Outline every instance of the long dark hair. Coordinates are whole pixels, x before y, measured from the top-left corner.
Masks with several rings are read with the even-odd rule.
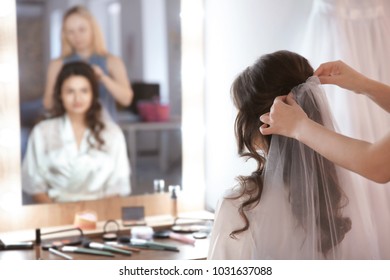
[[[92,68],[87,64],[83,62],[71,62],[63,65],[63,66],[58,75],[54,88],[54,93],[53,97],[54,101],[53,107],[50,113],[51,118],[57,117],[65,115],[66,111],[63,105],[61,97],[61,92],[63,84],[69,77],[74,76],[82,76],[86,78],[89,82],[91,87],[93,96],[91,106],[87,111],[85,117],[85,122],[87,126],[91,131],[93,136],[97,142],[97,146],[96,148],[100,149],[104,146],[104,141],[101,134],[105,126],[102,120],[102,109],[101,105],[99,101],[99,95],[98,82],[94,72]],[[89,144],[92,148],[93,145],[90,139],[88,139]]]
[[[278,51],[261,57],[251,66],[245,69],[233,82],[231,90],[232,98],[238,112],[235,122],[235,132],[240,156],[254,159],[257,163],[257,169],[248,176],[241,176],[237,177],[240,186],[238,195],[231,199],[244,198],[238,210],[245,223],[243,227],[233,231],[230,236],[234,238],[241,232],[248,230],[250,224],[245,212],[258,204],[261,200],[263,188],[263,177],[267,158],[257,152],[260,143],[263,150],[268,151],[272,136],[263,136],[258,129],[263,124],[258,117],[269,112],[275,97],[288,94],[294,87],[303,83],[313,74],[313,69],[305,58],[295,53],[287,51]],[[339,184],[334,164],[316,153],[312,169],[315,170],[322,166],[326,174],[317,174],[319,189],[318,197],[319,217],[317,217],[317,224],[321,231],[321,237],[318,246],[324,255],[336,244],[340,242],[351,227],[351,219],[342,217],[341,210],[348,201]],[[295,192],[300,186],[295,186],[295,180],[286,183],[289,188],[289,199],[292,211],[301,226],[305,227],[302,212],[304,208],[303,203]],[[313,99],[302,105],[303,110],[310,113],[309,117],[319,123],[324,124],[319,110],[307,110],[317,106]],[[296,140],[287,138],[287,151],[291,150]],[[327,211],[325,199],[329,199],[333,211]],[[323,181],[329,188],[330,197],[328,197],[323,188]],[[292,159],[286,154],[285,165],[292,165]],[[335,232],[329,227],[332,220],[336,226]],[[283,178],[291,178],[290,174],[284,174]],[[309,149],[306,145],[303,149]]]

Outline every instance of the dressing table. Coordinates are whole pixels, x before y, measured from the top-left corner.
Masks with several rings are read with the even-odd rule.
[[[154,238],[150,241],[176,247],[179,251],[160,250],[140,248],[138,252],[134,252],[130,255],[115,253],[113,257],[107,256],[100,256],[87,254],[73,253],[65,252],[75,260],[173,260],[187,260],[206,259],[209,245],[209,238],[196,239],[194,244],[188,244],[169,238]],[[74,229],[67,232],[60,233],[46,237],[45,233],[58,231],[75,228],[72,224],[63,226],[51,227],[41,229],[42,234],[41,245],[36,245],[31,249],[7,250],[0,251],[0,260],[64,260],[64,258],[42,248],[42,244],[46,244],[61,240],[68,240],[77,237]],[[154,229],[154,231],[171,230],[173,224],[183,226],[204,224],[213,220],[213,214],[206,211],[197,211],[184,213],[175,219],[170,215],[161,215],[145,217],[146,224]],[[29,230],[0,233],[0,239],[8,242],[13,241],[34,241],[35,235],[35,230]],[[104,240],[102,238],[104,225],[106,221],[99,221],[96,225],[96,229],[83,231],[83,237],[91,241],[104,244]],[[122,225],[121,220],[116,220],[119,226],[118,232],[118,236],[125,237],[130,237],[132,227],[126,227]],[[192,234],[188,233],[180,233],[186,236],[192,238]],[[80,243],[77,247],[84,247]]]

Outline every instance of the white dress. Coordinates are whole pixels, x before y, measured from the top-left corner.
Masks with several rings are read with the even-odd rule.
[[[267,192],[263,192],[262,196],[263,198],[261,203],[247,213],[250,224],[249,229],[236,235],[236,239],[231,238],[229,235],[232,231],[240,228],[245,224],[238,212],[239,203],[240,199],[236,200],[223,198],[219,201],[216,212],[210,242],[210,246],[207,259],[230,260],[269,259],[269,260],[282,259],[311,259],[310,253],[305,252],[300,248],[304,242],[304,234],[302,228],[296,227],[288,202],[288,195],[280,188],[275,191]]]
[[[385,7],[381,0],[314,0],[312,11],[307,25],[308,29],[302,47],[302,53],[311,63],[314,68],[318,67],[321,63],[336,60],[342,60],[364,74],[371,78],[390,84],[390,51],[390,40],[388,36],[390,29],[390,19],[386,14]],[[355,94],[330,84],[326,90],[331,110],[338,124],[339,131],[348,136],[369,141],[374,141],[385,135],[390,126],[390,115],[364,95]]]
[[[390,29],[389,4],[381,0],[314,0],[311,16],[307,24],[308,28],[303,45],[303,50],[301,54],[309,60],[314,68],[318,67],[321,63],[336,60],[342,60],[364,74],[373,79],[390,85]],[[355,138],[373,142],[379,139],[389,132],[390,124],[390,115],[367,97],[349,92],[336,86],[326,85],[326,91],[332,113],[337,123],[338,131],[345,135]],[[350,174],[352,182],[345,187],[350,189],[345,190],[358,199],[359,210],[365,218],[373,221],[367,223],[368,228],[372,222],[376,225],[376,234],[380,241],[380,258],[390,259],[390,220],[389,216],[390,210],[390,183],[384,184],[378,184],[356,174]]]
[[[130,169],[124,136],[119,127],[113,122],[105,121],[105,128],[101,135],[105,142],[102,150],[90,147],[88,141],[96,143],[89,130],[85,132],[79,148],[77,146],[69,118],[65,115],[60,117],[43,121],[34,127],[30,137],[22,168],[22,188],[28,194],[48,193],[49,197],[56,201],[74,201],[96,199],[116,195],[124,196],[130,194]]]
[[[358,197],[361,192],[346,192],[349,202],[343,212],[344,216],[349,217],[352,222],[351,230],[347,232],[344,238],[335,248],[334,253],[326,257],[320,252],[312,250],[316,243],[309,239],[302,227],[297,226],[296,219],[292,214],[287,192],[278,184],[263,189],[262,198],[259,204],[246,213],[250,224],[249,229],[236,235],[236,240],[230,237],[231,231],[243,228],[244,222],[238,212],[239,204],[243,199],[234,200],[227,198],[221,198],[216,209],[214,223],[211,235],[208,259],[225,260],[247,260],[258,259],[281,260],[316,259],[340,259],[361,260],[366,259],[370,260],[389,259],[388,255],[390,248],[383,248],[384,241],[378,232],[382,228],[377,223],[374,213],[360,207],[366,198]],[[349,180],[347,172],[339,177],[343,177],[341,186],[345,186],[344,182]],[[388,224],[389,215],[384,213],[384,222]],[[339,172],[344,172],[341,168]],[[231,193],[226,195],[231,196]]]

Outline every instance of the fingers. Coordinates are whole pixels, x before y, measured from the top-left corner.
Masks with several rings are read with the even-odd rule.
[[[269,114],[271,113],[267,113],[260,116],[260,121],[261,121],[265,124],[269,125],[271,121],[270,118]]]
[[[267,124],[263,124],[259,129],[260,129],[261,134],[265,135],[269,135],[273,134],[273,130],[271,126],[270,128]]]
[[[284,119],[285,112],[287,111],[288,107],[295,106],[299,106],[295,101],[293,95],[289,94],[290,95],[280,96],[276,97],[273,104],[270,109],[270,112],[264,114],[260,116],[260,120],[263,124],[259,128],[260,132],[264,135],[279,134],[280,132],[280,124],[285,122]]]
[[[267,127],[271,125],[272,121],[271,122],[271,117],[270,115],[281,106],[286,106],[286,101],[292,102],[296,104],[295,101],[292,96],[288,97],[289,96],[280,96],[276,97],[273,104],[270,109],[270,112],[264,114],[259,117],[260,121],[264,123],[266,126],[264,127]]]
[[[324,63],[321,64],[315,71],[313,75],[316,76],[327,76],[336,74],[340,74],[339,71],[339,67],[341,67],[342,63],[343,62],[339,60],[337,61],[332,61]]]
[[[319,80],[320,80],[321,84],[331,84],[334,82],[332,82],[334,79],[334,77],[330,76],[318,76]]]
[[[281,96],[276,97],[270,111],[271,112],[277,108],[285,108],[289,106],[299,106],[296,102],[291,92],[287,95]]]
[[[102,72],[103,71],[99,66],[95,64],[91,64],[91,66],[95,72]]]
[[[92,64],[92,69],[93,67],[94,72],[98,79],[99,79],[103,78],[101,77],[104,76],[104,72],[103,71],[98,65]]]
[[[274,99],[274,103],[277,102],[282,101],[280,102],[285,102],[287,97],[287,95],[281,95],[283,96],[278,96]]]
[[[338,60],[339,61],[334,61],[328,62],[321,64],[318,68],[314,73],[314,76],[318,76],[319,80],[320,80],[321,84],[337,84],[339,78],[343,71],[345,71],[345,65],[342,61]]]
[[[314,76],[318,76],[329,75],[329,73],[324,74],[326,73],[324,72],[328,72],[330,70],[327,67],[327,63],[324,63],[320,65],[315,71],[313,75]],[[326,70],[328,69],[328,71]]]
[[[266,113],[262,115],[261,115],[259,119],[265,124],[261,125],[259,129],[262,134],[264,135],[268,135],[273,134],[273,130],[271,126],[271,124],[270,113]]]
[[[286,98],[285,103],[291,106],[299,106],[295,100],[292,94],[293,93],[291,93],[287,95]]]
[[[286,95],[284,96],[279,96],[275,98],[273,104],[270,109],[270,112],[262,115],[260,116],[260,120],[264,123],[270,124],[271,119],[270,118],[270,114],[272,114],[275,109],[280,107],[281,106],[286,106],[287,97]],[[291,97],[293,102],[295,103],[294,99]]]

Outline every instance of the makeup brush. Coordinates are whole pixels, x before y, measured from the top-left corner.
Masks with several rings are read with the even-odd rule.
[[[116,248],[112,246],[95,242],[91,242],[89,245],[90,248],[98,249],[112,252],[130,256],[132,254],[129,250],[119,249],[121,248]]]
[[[105,256],[114,257],[115,255],[109,252],[106,252],[101,250],[97,250],[85,248],[82,248],[74,246],[63,246],[61,249],[61,251],[65,252],[80,253],[85,254],[98,255]]]

